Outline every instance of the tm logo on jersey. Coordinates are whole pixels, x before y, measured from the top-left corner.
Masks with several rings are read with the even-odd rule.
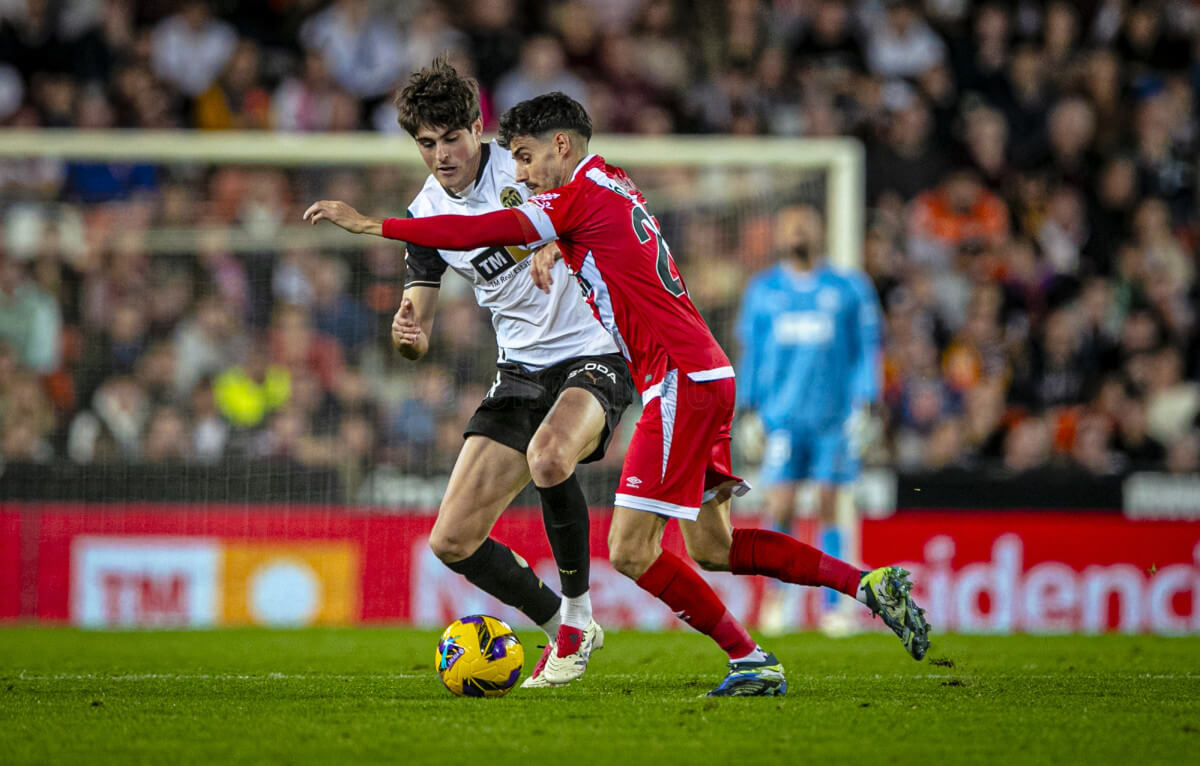
[[[532,251],[516,246],[496,247],[485,251],[471,259],[471,264],[479,275],[487,282],[492,282],[498,279],[508,271],[518,264],[526,260],[530,255]]]
[[[626,483],[629,487],[637,489],[643,482],[639,477],[634,476],[626,479]]]

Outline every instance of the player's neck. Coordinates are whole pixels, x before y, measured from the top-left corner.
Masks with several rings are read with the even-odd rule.
[[[585,146],[582,150],[573,147],[571,154],[564,158],[563,165],[564,174],[561,185],[565,185],[571,181],[575,172],[581,164],[590,154]]]
[[[800,276],[805,276],[809,275],[815,270],[815,266],[812,262],[793,257],[783,257],[780,262],[784,269],[793,274]]]

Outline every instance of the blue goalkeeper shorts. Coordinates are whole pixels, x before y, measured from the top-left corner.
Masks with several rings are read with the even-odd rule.
[[[843,426],[839,425],[825,429],[772,429],[768,431],[765,452],[759,480],[764,486],[812,480],[822,484],[843,485],[853,482],[859,476],[860,464]]]

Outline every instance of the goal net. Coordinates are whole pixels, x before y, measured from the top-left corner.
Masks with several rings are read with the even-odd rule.
[[[493,379],[496,349],[489,316],[476,305],[467,280],[446,274],[429,354],[417,363],[404,360],[390,348],[389,327],[402,293],[402,244],[300,223],[301,212],[315,199],[341,199],[374,216],[401,215],[428,175],[410,138],[374,135],[9,131],[0,140],[0,207],[6,268],[39,310],[30,312],[37,348],[1,343],[0,510],[31,505],[74,510],[107,503],[106,521],[69,521],[78,534],[57,554],[70,559],[71,573],[133,555],[121,535],[189,535],[174,560],[205,561],[205,540],[235,540],[240,554],[222,543],[221,578],[252,567],[283,534],[296,559],[271,580],[288,592],[316,572],[323,588],[366,571],[369,545],[383,545],[416,580],[427,563],[398,526],[373,536],[356,522],[422,525],[440,501],[461,442],[461,430]],[[773,261],[773,213],[802,201],[820,208],[827,218],[827,248],[835,264],[858,264],[863,217],[861,148],[854,140],[598,137],[591,148],[627,170],[645,193],[696,302],[732,358],[739,352],[732,331],[746,279]],[[408,608],[407,618],[433,622],[450,595],[410,584],[404,607],[371,607],[370,588],[395,588],[387,573],[349,588],[354,596],[299,616],[280,606],[279,620],[340,622],[356,617],[388,619],[388,608]],[[61,607],[79,622],[173,621],[170,580],[147,586],[150,596],[127,609],[111,592],[84,611],[88,583],[71,585]],[[626,442],[638,412],[629,410],[605,460],[580,470],[590,502],[609,508]],[[210,622],[269,621],[270,606],[231,606],[228,595]],[[537,507],[537,496],[526,490],[515,504]],[[530,535],[541,525],[530,513]]]

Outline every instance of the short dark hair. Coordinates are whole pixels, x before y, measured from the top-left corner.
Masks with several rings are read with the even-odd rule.
[[[548,132],[562,130],[575,132],[589,140],[592,135],[592,123],[584,107],[566,94],[555,91],[519,103],[504,113],[500,120],[498,141],[501,146],[507,148],[514,136],[541,136]]]
[[[428,66],[411,75],[405,87],[396,94],[394,103],[398,110],[398,121],[405,131],[414,137],[423,125],[454,130],[470,127],[481,116],[479,88],[474,78],[461,76],[444,56],[439,56]]]

